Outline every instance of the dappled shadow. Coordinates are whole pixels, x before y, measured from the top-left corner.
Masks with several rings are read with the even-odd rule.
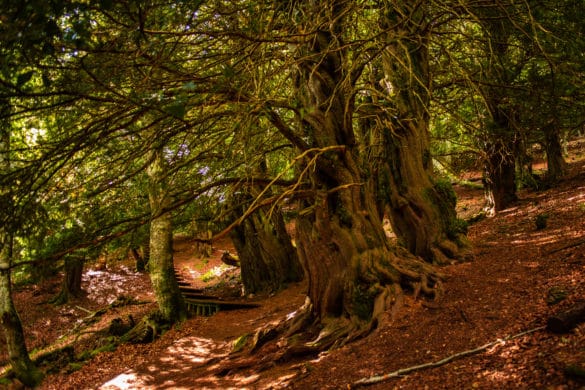
[[[144,389],[254,389],[262,382],[262,388],[277,387],[283,387],[296,375],[292,372],[285,372],[279,377],[261,378],[261,372],[256,372],[254,368],[240,370],[237,365],[230,364],[230,355],[233,339],[219,341],[208,338],[193,336],[188,336],[176,340],[157,356],[152,356],[147,360],[131,368],[122,371],[98,387],[101,390]],[[217,321],[223,321],[230,320],[226,315]]]
[[[213,369],[213,362],[218,359],[225,358],[229,350],[226,342],[216,343],[214,340],[192,336],[177,340],[158,356],[152,356],[152,360],[136,367],[125,371],[102,385],[100,389],[106,390],[115,389],[166,389],[174,389],[181,388],[181,383],[187,388],[192,388],[192,383],[197,380],[192,377],[198,369]],[[201,388],[210,385],[216,386],[208,377],[201,383]]]
[[[129,289],[135,292],[135,289],[130,287],[139,284],[145,284],[145,274],[132,271],[128,266],[122,265],[112,270],[104,270],[89,269],[84,272],[82,280],[84,289],[87,293],[87,299],[95,302],[100,305],[106,305],[112,303],[119,296],[128,294]],[[140,299],[153,299],[153,294],[151,288],[144,288],[140,293],[141,297],[134,297]]]
[[[538,255],[546,255],[561,249],[559,242],[565,245],[583,239],[582,232],[585,228],[585,196],[584,175],[576,175],[562,182],[563,190],[555,188],[540,192],[521,191],[519,200],[516,205],[504,210],[494,217],[479,223],[492,225],[493,229],[485,229],[478,236],[478,247],[495,246],[506,246],[528,248]],[[546,227],[538,229],[536,225],[536,219],[540,214],[546,221]],[[558,199],[564,199],[561,204]],[[581,169],[580,166],[573,169]]]

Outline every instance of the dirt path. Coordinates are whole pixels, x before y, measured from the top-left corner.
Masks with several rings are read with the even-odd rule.
[[[49,375],[41,389],[262,389],[286,387],[296,389],[341,389],[362,378],[440,359],[527,330],[545,325],[548,317],[585,298],[585,159],[573,161],[571,176],[555,188],[540,192],[522,192],[518,204],[494,218],[481,221],[470,228],[469,236],[474,245],[475,258],[472,262],[445,267],[445,295],[437,308],[407,297],[402,309],[393,321],[388,318],[368,337],[312,360],[274,363],[262,360],[262,353],[253,357],[257,363],[253,368],[235,369],[228,354],[235,339],[269,321],[276,321],[297,308],[303,303],[305,287],[300,283],[273,297],[257,297],[253,300],[263,303],[261,308],[221,312],[211,317],[197,317],[187,321],[149,345],[122,345],[114,352],[102,352],[75,373]],[[492,389],[496,388],[557,389],[580,389],[583,385],[566,376],[564,370],[569,364],[585,368],[585,326],[581,325],[574,332],[562,336],[540,331],[498,345],[482,353],[456,360],[442,367],[425,370],[369,387],[373,389]],[[176,247],[177,265],[201,274],[218,265],[216,255],[203,263],[191,257],[189,242],[185,241]],[[460,190],[460,198],[468,210],[481,205],[481,190]],[[534,217],[545,212],[548,216],[546,229],[536,230]],[[567,297],[558,304],[549,304],[553,294],[563,292]],[[53,313],[53,320],[57,320],[61,314]]]

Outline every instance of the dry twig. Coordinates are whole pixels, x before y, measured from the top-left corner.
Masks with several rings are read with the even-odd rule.
[[[431,362],[405,368],[400,369],[386,374],[363,378],[350,385],[350,388],[355,388],[378,383],[416,371],[428,368],[435,368],[446,364],[456,359],[478,353],[503,343],[546,328],[546,326],[541,326],[536,328],[532,329],[488,343],[474,349],[463,351],[452,355],[435,362]]]

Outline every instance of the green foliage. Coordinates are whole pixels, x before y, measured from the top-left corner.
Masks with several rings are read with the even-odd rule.
[[[232,344],[232,352],[236,353],[241,351],[246,345],[251,335],[247,333],[243,335],[234,340]]]
[[[558,286],[553,286],[548,290],[546,300],[547,304],[552,306],[557,304],[564,300],[568,295],[569,294],[565,287]]]
[[[454,240],[458,240],[459,236],[467,234],[468,229],[469,225],[469,222],[463,219],[457,218],[453,218],[447,225],[446,233],[448,238]]]

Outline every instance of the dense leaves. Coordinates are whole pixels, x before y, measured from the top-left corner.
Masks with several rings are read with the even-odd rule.
[[[542,181],[531,170],[537,149],[546,152],[549,184],[567,172],[561,148],[567,137],[583,129],[583,32],[581,4],[577,1],[429,1],[354,2],[343,0],[292,2],[246,1],[30,1],[3,1],[0,19],[0,155],[3,169],[0,173],[0,249],[16,246],[5,263],[24,279],[32,275],[23,265],[53,273],[65,256],[78,252],[95,259],[106,249],[135,249],[149,240],[157,253],[152,267],[164,256],[165,270],[151,269],[151,274],[171,277],[173,223],[182,230],[212,230],[219,238],[251,218],[287,210],[297,223],[297,248],[310,281],[309,294],[316,325],[337,328],[331,337],[360,335],[371,329],[376,319],[404,291],[439,296],[440,278],[434,265],[466,257],[465,224],[457,220],[448,182],[460,169],[483,166],[488,215],[501,211],[515,201],[519,183],[538,187]],[[157,293],[158,302],[172,301],[177,289],[165,284]],[[386,239],[382,218],[389,218],[401,245]],[[157,239],[163,221],[166,238]],[[9,290],[3,290],[3,299],[9,302]]]

